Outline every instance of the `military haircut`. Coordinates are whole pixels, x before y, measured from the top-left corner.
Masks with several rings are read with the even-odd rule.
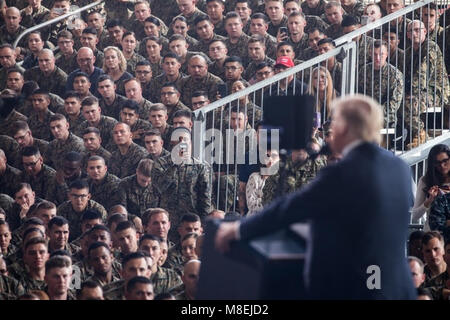
[[[63,161],[74,162],[81,162],[83,159],[82,155],[78,152],[74,151],[70,151],[65,154],[63,158]]]
[[[236,62],[240,64],[242,66],[243,66],[242,59],[240,57],[236,56],[230,56],[224,60],[224,65],[223,63],[224,67],[227,63],[231,63]]]
[[[229,11],[231,12],[228,12],[224,18],[224,23],[226,24],[228,20],[234,18],[238,18],[241,22],[242,24],[242,20],[238,13],[234,11]]]
[[[343,27],[347,27],[356,25],[360,25],[360,22],[358,18],[352,15],[344,15],[342,20],[341,25]]]
[[[50,102],[50,96],[49,91],[44,89],[38,88],[33,91],[32,96],[37,95],[44,95]]]
[[[180,58],[176,53],[170,52],[168,53],[166,53],[163,57],[162,61],[164,62],[166,58],[171,58],[175,59],[179,62],[180,62]]]
[[[193,213],[187,213],[182,216],[180,220],[180,224],[181,224],[185,222],[193,223],[197,222],[201,222],[201,219],[197,214]]]
[[[84,289],[86,288],[90,289],[94,289],[98,287],[102,289],[103,290],[101,285],[97,282],[92,280],[86,280],[81,283],[80,290],[79,288],[76,292],[77,299],[80,300],[82,296],[83,292]]]
[[[265,48],[265,41],[264,37],[258,34],[255,34],[251,36],[248,42],[248,44],[253,43],[258,43],[262,44]]]
[[[145,240],[149,240],[156,241],[159,243],[161,243],[163,240],[160,238],[156,236],[148,234],[144,234],[139,240],[139,247]]]
[[[320,46],[320,45],[329,43],[335,48],[336,46],[334,40],[331,38],[326,38],[319,40],[319,41],[317,45]]]
[[[117,26],[118,26],[123,28],[124,26],[123,22],[119,19],[111,19],[107,21],[106,26],[107,29],[113,28]]]
[[[140,61],[136,64],[136,68],[139,66],[150,66],[151,68],[151,63],[147,60],[143,60],[141,61]]]
[[[31,227],[27,228],[24,232],[22,237],[24,241],[25,238],[26,240],[27,235],[33,232],[39,232],[43,238],[45,237],[45,233],[40,229],[36,227]]]
[[[58,255],[51,257],[45,264],[45,272],[46,274],[50,273],[51,270],[57,268],[71,268],[72,266],[72,262],[70,258],[66,256]]]
[[[30,239],[24,244],[24,251],[25,253],[29,246],[39,244],[44,244],[48,249],[48,241],[43,237],[34,237]]]
[[[22,77],[24,76],[24,72],[18,68],[17,67],[13,67],[7,70],[7,75],[9,75],[11,73],[19,73]]]
[[[87,28],[83,29],[82,34],[91,34],[96,36],[97,38],[98,34],[98,33],[96,29],[92,27],[85,27]]]
[[[91,244],[88,249],[88,257],[90,257],[90,255],[91,251],[101,247],[103,247],[107,249],[107,251],[111,253],[111,249],[107,244],[103,242],[98,241]]]
[[[97,83],[98,83],[108,80],[112,82],[113,84],[114,82],[114,81],[109,75],[105,74],[104,74],[100,76],[99,77]]]
[[[81,222],[87,221],[90,220],[102,219],[102,215],[98,210],[92,209],[87,209],[83,214],[81,218]]]
[[[126,108],[134,111],[134,112],[137,116],[139,113],[139,109],[140,109],[139,105],[136,101],[127,99],[129,100],[125,100],[121,107],[121,111]]]
[[[199,16],[195,18],[194,23],[195,26],[197,26],[197,24],[203,21],[207,21],[212,24],[212,22],[209,16],[207,15],[199,15]]]
[[[115,223],[117,224],[123,221],[128,221],[126,216],[120,213],[116,213],[107,218],[107,226],[112,232],[111,228],[113,223]]]
[[[67,121],[66,117],[63,115],[59,113],[56,113],[50,116],[49,123],[56,121],[63,121],[61,120]]]
[[[269,19],[264,13],[258,12],[253,14],[252,14],[250,19],[252,20],[255,19],[262,19],[266,25],[268,24],[270,20]]]
[[[128,281],[126,287],[126,292],[129,292],[135,289],[138,284],[148,284],[153,286],[153,284],[151,280],[146,277],[140,276],[135,276]]]
[[[41,156],[41,154],[38,147],[34,146],[27,146],[23,148],[21,152],[21,156],[24,157],[36,156],[37,157]]]
[[[88,96],[84,98],[81,103],[82,107],[86,106],[99,105],[99,99],[93,96]]]
[[[143,175],[147,177],[151,177],[151,173],[153,166],[153,162],[151,159],[145,158],[139,161],[136,171]]]
[[[177,40],[181,40],[185,42],[187,42],[185,37],[183,35],[179,34],[173,34],[169,39],[169,43]]]
[[[69,98],[74,98],[78,100],[79,101],[81,101],[79,93],[74,90],[69,90],[68,92],[67,90],[63,96],[64,101],[65,100]]]
[[[83,131],[83,135],[90,134],[88,133],[93,133],[97,135],[99,138],[101,135],[99,129],[95,127],[88,127]]]
[[[146,131],[145,131],[143,135],[144,137],[151,136],[159,136],[162,140],[162,137],[161,132],[157,129],[150,129]]]
[[[136,39],[137,39],[135,33],[132,31],[128,31],[124,32],[124,33],[122,37],[122,40],[126,38],[128,36],[132,36]]]
[[[342,8],[341,3],[337,1],[331,1],[327,3],[326,2],[324,9],[326,10],[334,7],[341,8]]]
[[[146,257],[144,253],[140,251],[135,252],[131,253],[130,253],[123,258],[122,261],[122,268],[125,268],[126,265],[129,261],[137,259],[144,259],[146,262]]]
[[[61,30],[63,31],[58,32],[57,36],[57,40],[59,40],[61,38],[66,38],[72,40],[73,40],[73,34],[70,32],[66,30]]]
[[[174,113],[173,118],[177,118],[184,117],[190,119],[191,121],[193,117],[193,113],[189,110],[187,110],[181,109],[183,110],[179,110]]]
[[[161,89],[164,88],[168,87],[173,88],[176,92],[180,92],[179,91],[175,83],[171,82],[167,82],[165,83],[164,83],[162,87],[161,88]]]
[[[285,46],[289,46],[293,49],[291,50],[294,50],[292,43],[291,43],[287,41],[281,41],[281,42],[277,44],[276,50],[278,51],[281,47]]]
[[[167,108],[164,104],[160,103],[157,103],[153,104],[150,108],[149,112],[164,111],[166,114],[167,112]]]
[[[130,221],[126,220],[118,223],[114,232],[118,232],[129,229],[132,229],[136,231],[136,229],[135,224]]]
[[[105,163],[106,165],[105,159],[103,157],[96,155],[89,157],[87,161],[88,163],[92,161],[102,161],[104,165]]]
[[[31,185],[29,183],[23,182],[21,183],[19,183],[15,189],[13,193],[15,195],[19,192],[24,189],[29,189],[27,190],[33,191]]]
[[[87,181],[83,179],[78,179],[74,181],[69,185],[69,189],[73,189],[78,190],[86,189],[89,190],[89,185]]]
[[[55,225],[61,227],[67,224],[68,226],[69,222],[66,218],[65,218],[61,216],[54,216],[48,223],[48,230],[51,230],[52,226]]]

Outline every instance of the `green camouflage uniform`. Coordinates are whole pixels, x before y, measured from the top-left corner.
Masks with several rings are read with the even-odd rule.
[[[32,132],[33,136],[46,141],[51,141],[53,138],[53,136],[50,129],[50,117],[55,114],[51,110],[47,110],[44,118],[44,122],[41,122],[37,113],[33,112],[27,121],[29,127]]]
[[[276,38],[278,31],[280,27],[287,27],[288,20],[287,16],[283,15],[283,17],[281,21],[278,25],[274,25],[270,20],[268,27],[267,33],[268,33],[274,37]]]
[[[291,193],[300,189],[313,180],[320,169],[326,166],[326,161],[320,157],[315,160],[308,159],[303,163],[292,163],[292,160],[289,158],[286,163],[285,167],[280,167],[277,173],[268,178],[263,189],[263,197],[262,201],[265,206],[273,200],[282,195]]]
[[[359,92],[365,95],[367,95],[378,101],[383,106],[384,120],[384,127],[395,127],[397,120],[397,111],[401,106],[403,98],[403,75],[397,68],[387,63],[379,70],[373,70],[373,63],[370,63],[359,71]]]
[[[149,89],[150,95],[149,100],[155,103],[159,102],[161,101],[161,97],[160,93],[162,87],[165,83],[172,82],[167,79],[167,76],[163,73],[153,78],[150,82]],[[177,87],[178,90],[180,90],[180,82],[181,80],[185,75],[180,72],[180,73],[177,79],[173,82]]]
[[[122,21],[124,21],[128,20],[131,16],[134,9],[134,0],[131,0],[126,2],[114,1],[105,1],[104,8],[107,14],[107,21],[111,20],[112,19],[118,19]]]
[[[248,42],[250,38],[249,36],[244,33],[243,32],[236,43],[231,43],[230,38],[227,38],[225,42],[226,46],[228,50],[228,55],[231,56],[236,56],[240,57],[242,61],[247,61],[248,55]]]
[[[75,49],[74,51],[70,57],[66,58],[66,56],[62,55],[61,55],[57,58],[55,63],[57,67],[58,67],[62,70],[67,74],[69,74],[73,71],[79,68],[79,66],[77,62],[77,52]]]
[[[183,272],[185,260],[183,256],[181,250],[181,246],[179,242],[178,244],[173,246],[169,248],[167,258],[164,264],[163,263],[163,267],[174,270],[181,276]]]
[[[0,293],[6,294],[11,296],[14,297],[18,297],[24,294],[26,292],[25,291],[22,285],[15,279],[4,275],[0,275]]]
[[[173,270],[161,267],[157,267],[157,272],[151,275],[150,279],[153,283],[153,287],[155,295],[162,293],[167,293],[172,289],[182,284],[180,276]]]
[[[302,2],[301,5],[302,11],[304,15],[318,16],[319,18],[325,11],[325,6],[327,2],[323,0],[320,0],[318,4],[315,8],[310,8],[307,3],[308,2]]]
[[[340,93],[342,89],[341,87],[342,85],[342,78],[343,70],[342,63],[337,61],[335,61],[335,64],[331,71],[329,69],[332,78],[334,87],[337,92]]]
[[[139,118],[143,119],[148,121],[150,114],[150,108],[151,108],[153,104],[149,101],[144,98],[143,98],[141,102],[139,104]]]
[[[80,272],[80,276],[82,283],[91,277],[94,277],[94,271],[92,267],[90,266],[87,258],[83,258],[80,254],[82,252],[80,252],[75,256],[78,258],[78,262],[76,264]],[[112,273],[113,279],[115,279],[120,280],[121,278],[120,274],[121,270],[121,265],[117,260],[113,259],[112,262]]]
[[[172,106],[165,105],[167,109],[168,118],[167,122],[169,126],[173,125],[173,121],[175,113],[180,110],[185,110],[192,111],[188,107],[179,100],[176,105]]]
[[[24,77],[26,81],[32,80],[36,81],[39,85],[40,89],[46,90],[49,92],[62,96],[64,95],[66,86],[67,79],[67,75],[64,71],[59,68],[55,66],[55,70],[51,74],[47,76],[43,74],[38,65],[30,69],[25,72]]]
[[[113,152],[110,161],[109,172],[115,175],[121,179],[136,173],[136,169],[138,164],[140,160],[146,157],[149,153],[145,149],[138,145],[132,142],[127,151],[123,156],[120,151],[117,149]]]
[[[142,56],[140,54],[134,53],[130,59],[127,59],[127,72],[134,74],[135,73],[135,69],[138,62],[145,61],[146,59]]]
[[[141,187],[137,181],[136,174],[135,174],[124,178],[123,178],[119,185],[117,193],[117,199],[116,204],[121,204],[126,207],[128,212],[142,218],[143,213],[149,208],[154,208],[159,206],[159,196],[152,184],[147,187]]]
[[[10,70],[3,67],[0,70],[0,90],[3,90],[5,87],[6,89],[7,75],[8,77],[7,71]],[[16,68],[22,71],[23,72],[25,72],[25,69],[20,66],[16,63],[13,67],[14,68]]]
[[[106,283],[99,278],[98,276],[94,275],[93,275],[86,279],[92,281],[93,281],[99,285],[103,288],[108,285],[114,282],[120,281],[120,278],[113,275],[110,283]]]
[[[295,55],[296,58],[299,59],[304,60],[303,57],[303,53],[305,49],[309,47],[308,40],[308,36],[305,32],[302,38],[299,42],[293,42],[290,38],[288,42],[292,44]]]
[[[191,51],[187,51],[184,61],[181,65],[180,72],[184,74],[188,74],[188,64],[191,57],[195,55],[199,55],[205,58],[207,64],[211,63],[211,60],[208,55],[204,54],[203,52]],[[183,60],[182,57],[181,60]]]
[[[135,132],[139,130],[143,130],[144,132],[150,130],[152,127],[151,123],[147,121],[142,119],[138,119],[131,127],[131,132]],[[141,146],[144,146],[143,136],[142,134],[140,138],[133,138],[133,141],[137,144]]]
[[[171,22],[173,18],[179,14],[179,11],[178,6],[176,0],[156,0],[151,2],[151,10],[152,14],[158,17],[163,21],[167,22],[167,23]]]
[[[419,131],[424,128],[424,124],[420,118],[420,114],[426,112],[427,108],[434,107],[439,107],[443,105],[448,104],[449,100],[450,89],[448,79],[446,70],[443,58],[442,53],[436,43],[432,41],[424,41],[420,49],[421,54],[419,57],[419,50],[412,53],[411,47],[405,50],[405,56],[406,60],[405,67],[405,87],[407,96],[405,100],[405,115],[404,120],[407,127],[411,126],[411,136],[417,135]],[[408,98],[410,94],[414,99]]]
[[[160,207],[165,208],[170,214],[170,220],[173,226],[177,226],[182,215],[189,213],[196,213],[202,218],[206,217],[210,210],[211,202],[211,187],[210,182],[211,176],[211,171],[209,165],[201,163],[193,158],[193,164],[185,164],[177,165],[173,163],[171,157],[161,158],[154,164],[152,174],[153,184],[160,195]]]
[[[214,29],[215,32],[210,40],[206,41],[200,39],[196,45],[192,47],[191,46],[189,47],[190,51],[192,51],[203,52],[203,53],[208,55],[209,53],[209,46],[211,42],[218,40],[226,41],[226,37],[216,34],[218,30]]]
[[[19,120],[23,121],[27,121],[28,120],[26,116],[20,113],[13,109],[8,115],[6,118],[0,118],[0,134],[2,135],[6,135],[11,137],[14,135],[12,134],[13,126],[14,122]]]
[[[225,69],[223,65],[221,66],[219,65],[217,61],[212,61],[208,66],[208,72],[219,78],[223,81],[225,78]]]
[[[112,134],[114,126],[119,122],[113,118],[107,116],[101,115],[100,118],[99,123],[95,126],[91,124],[86,120],[79,125],[78,130],[73,132],[78,136],[82,137],[83,133],[86,128],[94,126],[99,130],[102,141],[101,145],[109,151],[114,149],[115,145],[114,143]]]
[[[31,276],[27,270],[26,273],[22,274],[20,278],[18,279],[21,285],[22,285],[26,292],[28,292],[32,290],[44,290],[46,284],[44,280],[32,279]],[[26,269],[28,270],[28,268],[26,265]]]
[[[39,9],[37,11],[33,12],[30,14],[26,14],[25,9],[21,9],[21,15],[22,19],[20,23],[21,23],[21,25],[27,28],[29,28],[39,24],[45,21],[45,16],[50,12],[47,8],[42,5],[41,5]]]
[[[103,98],[99,100],[99,105],[101,108],[104,115],[115,119],[119,121],[120,119],[120,113],[122,104],[127,100],[127,98],[121,95],[117,94],[116,95],[115,99],[111,105],[107,105],[104,99]]]
[[[314,15],[305,15],[305,19],[307,24],[305,28],[305,32],[308,33],[310,29],[314,28],[316,27],[321,29],[322,30],[326,30],[329,26],[323,19],[318,16]]]
[[[334,39],[334,40],[344,35],[343,28],[341,25],[335,26],[336,25],[331,25],[325,30],[325,35],[326,33],[327,37]]]
[[[405,54],[403,49],[397,48],[396,50],[392,51],[391,55],[389,56],[387,60],[390,64],[394,66],[398,69],[403,73],[404,67],[404,62]]]
[[[52,168],[44,164],[43,165],[41,170],[36,176],[32,176],[23,171],[20,177],[20,181],[28,183],[31,185],[32,189],[38,197],[51,201],[52,201],[56,193],[56,171]]]
[[[103,287],[104,295],[105,300],[125,300],[125,280],[120,280],[111,283]]]
[[[7,30],[6,25],[4,25],[0,27],[0,43],[4,44],[7,43],[12,45],[21,33],[23,33],[26,29],[24,26],[20,25],[19,26],[18,30],[13,34],[9,34]],[[23,37],[19,42],[18,47],[27,48],[27,46],[26,37]]]
[[[21,152],[19,144],[11,137],[6,135],[0,135],[0,147],[4,152],[7,159],[7,163],[14,167],[21,169],[21,167],[22,161],[20,152]]]
[[[128,23],[126,23],[126,26],[127,30],[132,31],[136,34],[136,39],[140,41],[142,41],[146,36],[144,29],[144,23],[143,23],[136,19],[136,20],[131,21]],[[149,15],[152,17],[158,20],[160,24],[160,33],[165,36],[168,32],[168,28],[164,22],[160,18],[153,15]]]
[[[147,157],[145,157],[154,161],[156,161],[160,158],[169,156],[172,154],[169,151],[163,148],[161,154],[158,156],[157,157],[149,153]]]
[[[74,210],[70,201],[67,201],[58,206],[57,211],[57,215],[65,217],[69,221],[70,231],[70,237],[69,241],[78,238],[81,234],[81,219],[83,214],[87,209],[91,209],[96,210],[101,213],[104,222],[106,221],[107,213],[104,207],[93,200],[89,200],[86,209],[81,212],[77,212]]]
[[[268,33],[267,32],[264,36],[266,51],[266,56],[267,56],[275,60],[276,58],[276,52],[277,42],[276,38],[271,35]]]
[[[359,19],[360,19],[364,12],[365,7],[364,3],[357,0],[355,3],[355,4],[349,6],[343,5],[342,6],[342,7],[348,15],[351,15]]]
[[[215,76],[208,72],[206,76],[200,80],[196,80],[189,76],[182,79],[180,84],[181,86],[181,100],[186,106],[191,107],[191,98],[193,93],[198,90],[202,90],[208,92],[208,97],[211,102],[216,101],[217,92],[217,88],[218,84],[223,84],[222,80],[216,76]]]
[[[89,188],[91,195],[91,199],[95,201],[101,205],[108,210],[113,206],[117,204],[112,200],[111,196],[115,195],[118,191],[119,184],[121,180],[115,176],[107,172],[103,180],[98,184],[94,183],[94,181],[89,178],[88,181],[90,188]]]
[[[162,60],[162,56],[159,61],[155,63],[152,63],[150,60],[151,71],[152,69],[152,76],[155,77],[163,73],[162,64],[161,66]],[[147,58],[148,58],[146,54],[145,56]]]
[[[73,151],[81,153],[85,151],[84,144],[83,140],[77,136],[70,132],[68,138],[64,141],[56,139],[52,140],[49,145],[48,151],[45,157],[51,164],[54,169],[58,170],[62,164],[62,161],[66,153]]]
[[[16,188],[19,184],[21,181],[21,171],[7,164],[4,173],[0,175],[0,193],[1,193],[7,194],[14,198],[14,193]]]
[[[263,61],[251,61],[245,69],[245,70],[242,75],[242,77],[248,81],[249,81],[254,77],[256,73],[256,66],[262,62],[266,62],[267,64],[274,65],[275,63],[275,61],[266,55]]]
[[[188,17],[181,14],[179,15],[185,17],[187,21],[187,25],[189,26],[188,34],[193,37],[196,38],[197,38],[196,30],[194,21],[195,21],[196,18],[200,16],[205,16],[206,14],[197,8],[196,7],[194,13],[190,16]]]
[[[225,29],[225,20],[223,19],[218,22],[219,23],[214,24],[214,32],[218,35],[219,35],[223,37],[227,37],[227,33]]]

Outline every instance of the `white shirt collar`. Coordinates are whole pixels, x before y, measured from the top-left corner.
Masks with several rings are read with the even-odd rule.
[[[364,141],[360,139],[357,139],[350,143],[343,149],[342,153],[342,157],[345,157],[349,152],[357,147],[363,143]]]

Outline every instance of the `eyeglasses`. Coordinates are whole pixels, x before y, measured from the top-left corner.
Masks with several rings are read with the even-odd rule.
[[[23,163],[23,166],[26,167],[35,167],[36,165],[39,161],[38,159],[37,161],[28,163]]]

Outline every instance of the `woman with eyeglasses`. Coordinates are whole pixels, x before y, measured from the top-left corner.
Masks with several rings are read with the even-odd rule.
[[[415,223],[419,222],[419,219],[425,218],[426,219],[424,230],[426,231],[430,230],[429,221],[428,223],[430,209],[435,199],[440,195],[449,192],[450,182],[450,147],[443,144],[438,144],[431,148],[428,157],[428,166],[425,175],[419,179],[415,201],[412,211],[412,222]]]

